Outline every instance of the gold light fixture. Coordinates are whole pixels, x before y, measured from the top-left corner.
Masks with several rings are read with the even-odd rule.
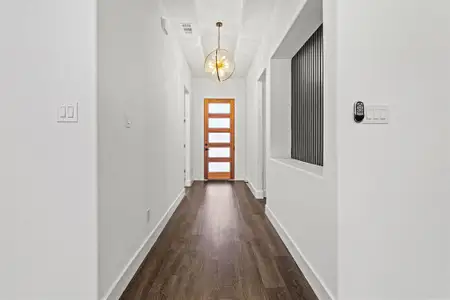
[[[207,56],[205,60],[205,71],[210,74],[213,78],[219,82],[225,81],[232,77],[234,73],[235,69],[235,63],[232,54],[227,50],[221,48],[221,41],[220,30],[223,25],[223,22],[217,22],[216,25],[218,29],[218,47]]]

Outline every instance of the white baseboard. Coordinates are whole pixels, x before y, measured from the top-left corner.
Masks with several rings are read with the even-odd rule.
[[[297,246],[290,236],[276,217],[269,207],[266,207],[266,215],[278,233],[285,244],[289,251],[292,255],[295,261],[313,289],[319,299],[320,300],[334,300],[332,294],[311,266],[301,251]]]
[[[193,181],[191,180],[187,180],[185,183],[185,187],[191,187],[193,183]]]
[[[247,185],[256,199],[264,199],[265,194],[263,190],[256,190],[252,183],[248,180],[246,181]]]
[[[113,284],[107,293],[101,300],[118,300],[121,296],[144,260],[153,246],[154,244],[176,209],[179,205],[185,196],[185,190],[183,189],[172,204],[153,230],[149,235],[141,246],[129,262],[118,278]]]

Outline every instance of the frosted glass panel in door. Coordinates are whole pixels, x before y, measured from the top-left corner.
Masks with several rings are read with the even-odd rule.
[[[230,156],[230,148],[216,148],[212,147],[214,148],[209,148],[209,157],[212,158],[229,158]]]
[[[209,133],[209,143],[229,143],[231,142],[231,138],[230,133]]]
[[[231,107],[229,103],[210,103],[209,106],[209,114],[230,114],[231,110]]]
[[[225,128],[229,129],[230,127],[230,119],[228,118],[210,118],[209,121],[209,128]]]
[[[230,172],[230,163],[228,162],[210,162],[209,165],[209,172],[214,173],[219,173],[217,172],[223,173],[221,172],[227,173],[225,172]]]

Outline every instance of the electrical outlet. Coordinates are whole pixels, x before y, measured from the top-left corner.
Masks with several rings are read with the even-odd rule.
[[[150,222],[151,212],[149,208],[147,211],[146,217],[147,215],[147,223],[149,223]]]

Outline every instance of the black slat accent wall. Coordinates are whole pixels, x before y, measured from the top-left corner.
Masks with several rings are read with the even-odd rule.
[[[292,91],[291,122],[291,158],[315,165],[323,166],[324,130],[324,107],[323,64],[323,24],[311,37],[292,59]]]

